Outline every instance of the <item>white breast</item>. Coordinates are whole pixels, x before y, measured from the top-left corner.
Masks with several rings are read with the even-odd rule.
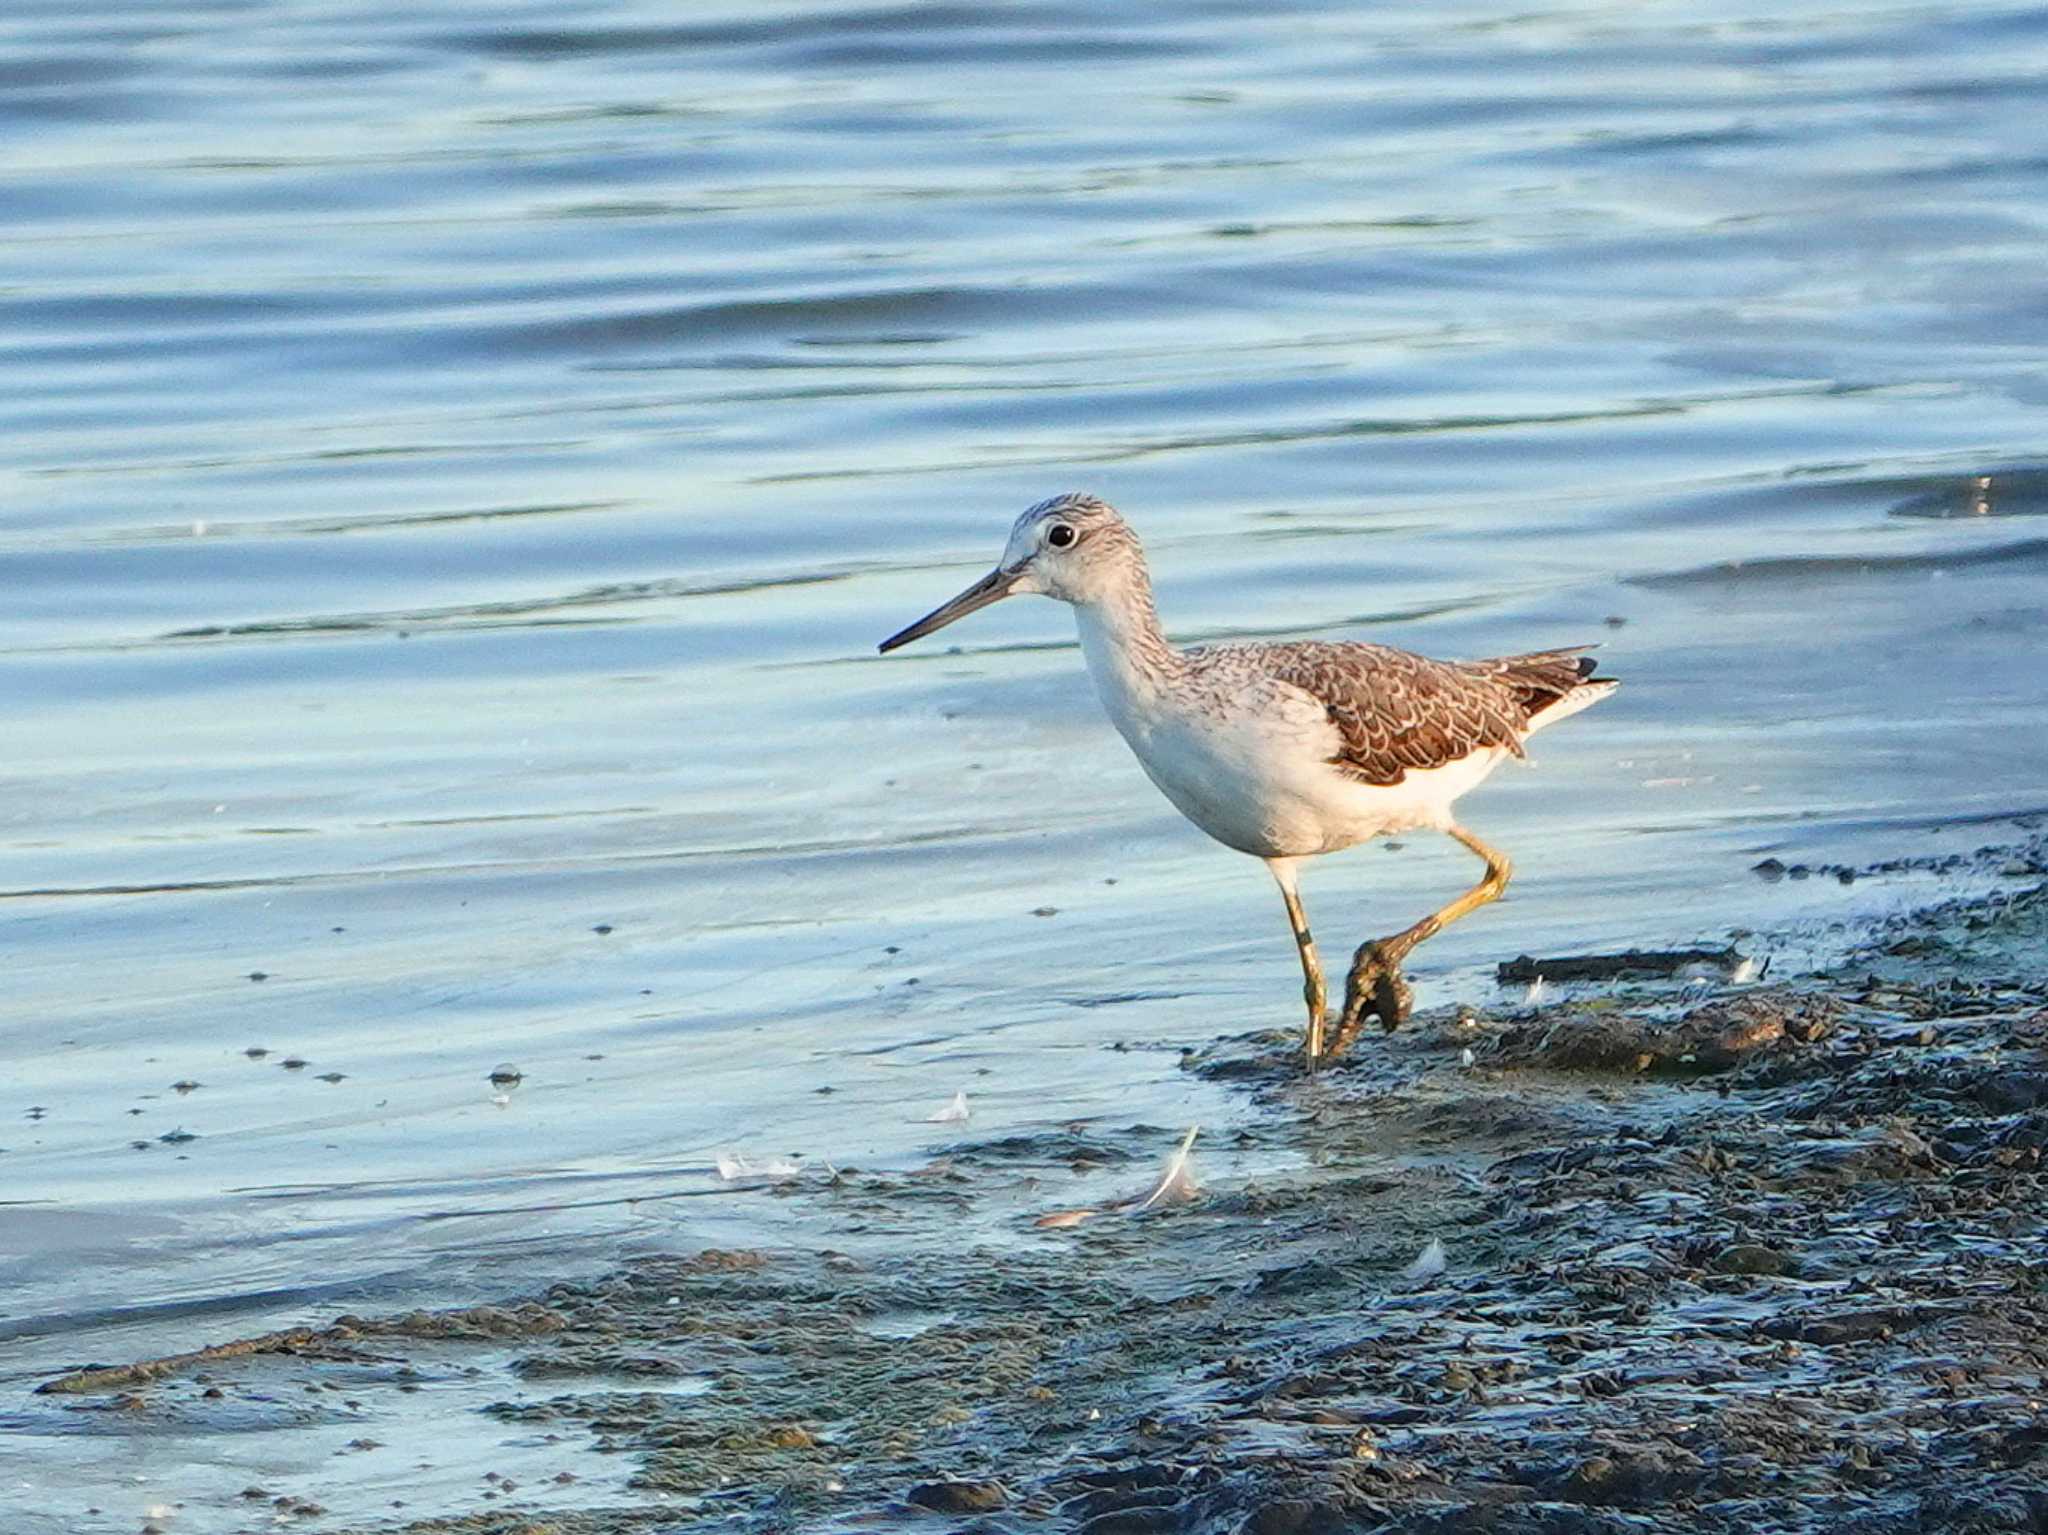
[[[1133,666],[1122,647],[1091,642],[1085,613],[1081,630],[1090,673],[1105,709],[1161,793],[1194,824],[1225,845],[1262,858],[1326,853],[1413,827],[1448,825],[1452,801],[1484,779],[1507,753],[1502,748],[1485,749],[1438,769],[1409,772],[1399,785],[1365,785],[1331,765],[1342,743],[1321,702],[1303,690],[1256,672],[1228,670],[1167,676]]]

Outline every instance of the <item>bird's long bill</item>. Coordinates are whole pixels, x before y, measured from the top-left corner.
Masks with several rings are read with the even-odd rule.
[[[1023,573],[1021,569],[1004,569],[1000,567],[941,606],[880,643],[879,652],[885,653],[925,636],[969,614],[1008,596]]]

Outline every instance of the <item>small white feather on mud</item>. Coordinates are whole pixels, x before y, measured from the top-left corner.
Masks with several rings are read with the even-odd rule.
[[[1440,1276],[1447,1269],[1447,1253],[1441,1238],[1432,1238],[1405,1271],[1403,1277],[1410,1282],[1425,1281]]]
[[[1051,1212],[1038,1218],[1033,1225],[1039,1229],[1058,1229],[1076,1226],[1099,1214],[1115,1211],[1133,1215],[1169,1205],[1189,1202],[1198,1194],[1200,1186],[1192,1171],[1190,1154],[1200,1126],[1190,1126],[1175,1150],[1169,1155],[1158,1178],[1144,1192],[1097,1207],[1087,1207]]]
[[[970,1117],[970,1109],[964,1089],[958,1091],[949,1103],[927,1116],[927,1122],[936,1123],[965,1123]]]

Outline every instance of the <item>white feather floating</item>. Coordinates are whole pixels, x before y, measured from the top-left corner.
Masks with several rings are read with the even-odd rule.
[[[970,1117],[970,1110],[964,1089],[958,1091],[950,1102],[927,1117],[927,1123],[949,1123],[966,1122]]]
[[[736,1152],[720,1151],[716,1158],[716,1168],[721,1181],[736,1182],[759,1179],[784,1179],[796,1176],[803,1169],[801,1161],[786,1157],[769,1157],[756,1162]]]
[[[1130,1207],[1130,1213],[1136,1214],[1166,1203],[1182,1203],[1192,1199],[1200,1188],[1189,1168],[1190,1151],[1200,1126],[1190,1126],[1175,1152],[1168,1159],[1157,1184],[1139,1201]]]
[[[1421,1251],[1417,1258],[1404,1272],[1404,1278],[1410,1281],[1425,1281],[1443,1274],[1447,1267],[1447,1254],[1441,1238],[1432,1238]]]

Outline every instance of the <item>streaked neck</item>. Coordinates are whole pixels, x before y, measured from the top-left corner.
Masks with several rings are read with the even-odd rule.
[[[1148,577],[1141,567],[1125,581],[1097,600],[1074,605],[1083,654],[1098,693],[1113,716],[1162,693],[1186,664],[1167,641],[1160,626]]]

